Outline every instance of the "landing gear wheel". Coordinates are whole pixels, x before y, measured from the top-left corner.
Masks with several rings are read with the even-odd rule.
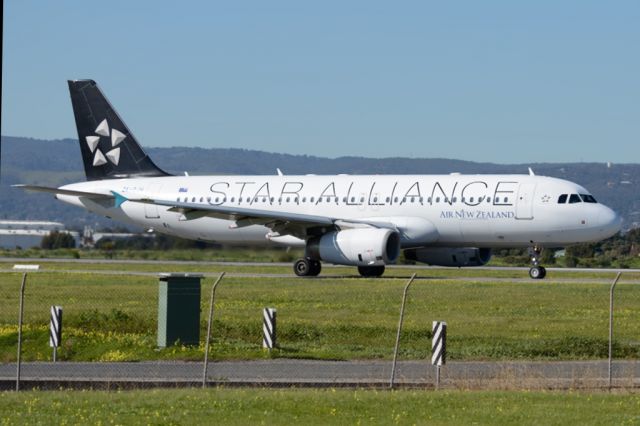
[[[293,266],[294,272],[297,276],[303,277],[312,276],[316,276],[320,273],[321,269],[321,262],[307,258],[303,258],[296,261]]]
[[[546,269],[543,267],[539,266],[535,266],[531,268],[530,267],[529,274],[532,279],[543,279],[546,275]]]
[[[320,261],[314,260],[310,260],[311,267],[311,271],[309,274],[309,276],[317,276],[320,274],[321,270],[321,265]]]
[[[546,275],[546,269],[542,266],[540,266],[540,258],[542,251],[542,246],[534,246],[529,249],[529,254],[531,258],[531,262],[533,266],[529,269],[529,274],[532,279],[544,279]]]
[[[382,266],[358,266],[358,270],[359,274],[363,277],[378,277],[382,276],[385,270],[385,265],[380,265]]]
[[[311,263],[309,259],[300,259],[295,262],[293,266],[294,272],[297,276],[302,277],[310,276],[311,275],[312,267]]]

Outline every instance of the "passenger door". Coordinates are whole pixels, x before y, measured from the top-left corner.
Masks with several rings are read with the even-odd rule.
[[[529,220],[533,219],[533,205],[536,183],[521,183],[519,186],[518,193],[516,201],[516,210],[515,214],[517,219],[524,220]]]

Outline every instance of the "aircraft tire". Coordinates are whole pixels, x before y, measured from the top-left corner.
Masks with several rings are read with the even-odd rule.
[[[546,276],[546,268],[542,267],[540,267],[542,273],[541,274],[540,279],[544,279]]]
[[[322,267],[321,262],[316,260],[310,260],[311,270],[309,274],[309,276],[317,276],[320,274]]]
[[[297,276],[302,277],[312,276],[313,267],[310,259],[302,258],[304,259],[299,259],[295,262],[293,266],[294,272]]]
[[[543,279],[546,274],[546,271],[544,267],[537,266],[535,266],[531,268],[530,267],[529,274],[532,279]]]
[[[381,266],[358,266],[358,270],[359,274],[363,277],[379,277],[383,275],[385,270],[385,266],[383,265],[379,265]]]

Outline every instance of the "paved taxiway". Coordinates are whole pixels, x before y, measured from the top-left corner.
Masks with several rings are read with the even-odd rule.
[[[286,385],[315,386],[386,386],[389,382],[391,371],[391,361],[328,361],[285,359],[270,360],[210,362],[208,380],[214,384],[279,386]],[[601,387],[607,384],[608,370],[606,361],[561,361],[557,362],[451,362],[442,367],[442,386],[454,387],[484,388],[488,387],[511,388],[578,388]],[[201,381],[203,364],[196,362],[162,362],[85,363],[71,362],[45,363],[23,363],[21,379],[33,386],[62,384],[70,386],[92,383],[98,385],[108,383],[115,386],[125,385],[176,384],[188,385]],[[427,361],[400,361],[397,366],[396,383],[402,386],[432,386],[435,379],[435,368]],[[640,388],[640,361],[616,361],[613,365],[613,383],[615,387]],[[15,382],[15,364],[0,364],[0,387],[12,387]]]
[[[171,261],[127,260],[97,259],[50,259],[28,258],[0,258],[0,272],[15,272],[12,265],[31,263],[44,264],[40,271],[55,273],[85,273],[107,275],[131,275],[157,277],[162,270],[162,265],[169,265],[250,267],[271,267],[276,266],[291,267],[291,263],[233,262]],[[390,265],[383,278],[388,279],[406,279],[410,276],[405,270],[410,269],[418,273],[417,280],[440,280],[486,282],[535,283],[528,276],[528,267],[474,267],[473,270],[503,271],[522,271],[522,278],[507,277],[451,276],[430,276],[428,271],[441,270],[455,270],[459,268],[407,265]],[[543,282],[566,283],[593,283],[610,284],[608,280],[601,278],[589,278],[563,277],[561,272],[588,272],[611,273],[613,278],[618,271],[623,273],[619,284],[640,284],[640,278],[628,278],[624,275],[631,273],[640,273],[640,269],[624,269],[546,268],[549,273],[560,272],[554,276],[549,276]],[[158,271],[143,271],[132,269],[123,270],[93,269],[89,268],[75,269],[46,269],[46,263],[80,264],[88,266],[92,264],[123,264],[136,265],[151,264],[159,266]],[[323,272],[320,276],[307,278],[317,280],[343,278],[360,278],[354,267],[352,272],[344,273],[344,269],[349,267],[333,265],[323,265]],[[296,278],[293,273],[231,272],[227,272],[226,277],[249,278]],[[205,278],[217,278],[221,272],[204,272],[193,270],[188,273],[202,274]],[[401,274],[400,269],[405,269]]]

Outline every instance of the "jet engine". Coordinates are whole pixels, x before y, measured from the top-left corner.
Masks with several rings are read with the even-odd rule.
[[[451,266],[455,267],[468,266],[483,266],[491,260],[492,253],[490,248],[443,248],[430,247],[426,248],[414,249],[405,250],[405,256],[407,259],[436,266]]]
[[[364,266],[385,265],[396,261],[400,252],[400,237],[398,233],[390,229],[370,228],[355,228],[331,232],[309,240],[307,247],[307,255],[312,258],[336,264]]]

